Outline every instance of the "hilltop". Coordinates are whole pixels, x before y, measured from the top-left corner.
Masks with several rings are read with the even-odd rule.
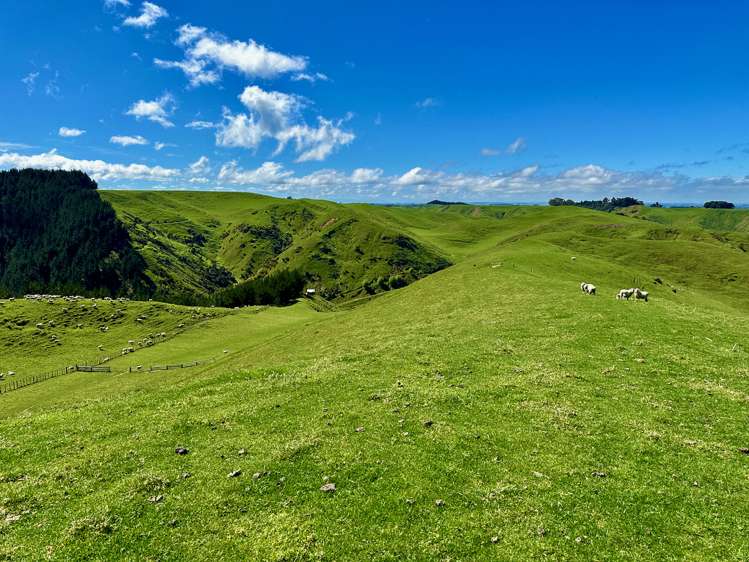
[[[453,264],[357,306],[317,310],[309,298],[287,308],[202,309],[138,302],[96,305],[122,309],[125,315],[104,342],[90,301],[81,312],[89,339],[75,339],[77,320],[57,329],[60,344],[46,353],[68,359],[79,349],[117,348],[149,331],[166,331],[164,340],[108,361],[112,374],[73,373],[0,396],[0,555],[21,559],[139,558],[261,560],[578,559],[745,559],[748,507],[741,501],[749,476],[749,447],[745,427],[749,388],[749,263],[739,241],[747,211],[717,219],[710,210],[627,209],[622,215],[579,208],[450,206],[380,207],[352,205],[340,209],[408,238]],[[13,367],[22,377],[25,354],[38,344],[33,328],[16,328],[19,316],[31,323],[63,319],[64,302],[16,302],[3,301],[0,316],[15,339]],[[132,372],[130,367],[208,359],[210,363],[172,371]],[[651,292],[650,303],[616,301],[615,291],[637,284]],[[188,196],[167,193],[150,202],[184,210]],[[236,195],[212,195],[231,215]],[[580,293],[581,280],[597,284],[596,298]],[[135,203],[112,201],[120,217]],[[275,206],[280,200],[258,198],[255,205]],[[153,324],[142,328],[135,320],[145,314]],[[327,203],[303,202],[327,210],[339,208]],[[202,225],[196,210],[189,222]],[[335,493],[320,489],[335,483]]]

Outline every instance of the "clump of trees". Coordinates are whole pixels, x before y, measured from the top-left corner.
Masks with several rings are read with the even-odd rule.
[[[146,261],[133,249],[127,230],[117,218],[112,207],[100,198],[96,183],[85,174],[77,171],[14,170],[0,172],[0,294],[17,296],[26,293],[48,293],[81,294],[91,296],[127,296],[133,298],[146,298],[154,292],[153,282],[145,275]]]
[[[715,209],[734,209],[736,205],[727,201],[718,200],[714,201],[709,201],[704,203],[704,208]]]
[[[619,208],[623,208],[635,205],[643,205],[643,202],[633,197],[611,198],[606,197],[600,200],[575,201],[571,199],[567,199],[556,197],[549,200],[548,204],[551,206],[576,206],[596,210],[609,212]]]
[[[305,277],[299,270],[281,270],[260,278],[248,280],[233,286],[220,290],[208,299],[208,304],[224,307],[236,307],[254,305],[273,305],[280,306],[287,305],[295,301],[301,295],[305,282]]]

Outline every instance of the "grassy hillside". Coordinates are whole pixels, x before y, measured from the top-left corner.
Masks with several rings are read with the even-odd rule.
[[[10,559],[315,560],[501,560],[506,559],[743,560],[749,557],[749,506],[742,500],[749,488],[749,440],[746,429],[749,396],[749,285],[746,281],[746,254],[720,239],[667,236],[673,225],[574,208],[371,208],[345,208],[453,260],[454,265],[347,311],[318,313],[305,302],[286,309],[236,309],[199,322],[164,342],[113,361],[113,375],[72,374],[0,396],[0,554]],[[153,373],[128,373],[130,365],[186,360],[216,355],[216,362],[190,369]],[[637,282],[652,292],[650,303],[616,301],[613,293]],[[584,280],[598,285],[598,297],[583,296],[577,285]],[[738,281],[721,281],[717,274],[734,269]],[[320,491],[324,483],[335,483],[335,492]],[[24,303],[4,303],[6,314]]]
[[[322,201],[286,200],[241,193],[171,192],[109,192],[101,193],[116,209],[120,218],[128,227],[135,246],[146,259],[149,274],[163,293],[208,292],[233,282],[262,276],[280,268],[299,268],[309,275],[310,285],[322,290],[329,298],[349,298],[369,292],[378,292],[410,282],[449,265],[447,260],[432,249],[395,230],[393,226],[375,220],[369,211]]]

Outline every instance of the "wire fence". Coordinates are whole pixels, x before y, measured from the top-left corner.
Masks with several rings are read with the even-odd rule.
[[[129,372],[148,372],[168,370],[181,369],[193,367],[212,362],[216,360],[216,357],[208,359],[176,364],[154,365],[146,367],[139,365],[134,367],[132,366],[128,368]]]
[[[4,394],[13,391],[67,374],[75,372],[111,372],[111,367],[100,365],[110,358],[98,359],[94,364],[81,365],[77,364],[39,374],[15,377],[15,375],[6,375],[4,380],[0,380],[0,394]]]
[[[113,368],[101,364],[110,360],[110,357],[102,357],[85,364],[77,364],[57,369],[40,374],[23,376],[7,375],[5,379],[0,380],[0,395],[42,382],[67,374],[75,372],[102,373],[111,373]],[[189,368],[213,362],[217,359],[214,357],[208,359],[176,364],[154,365],[144,367],[140,365],[136,366],[131,366],[127,369],[129,373],[138,372],[148,372]]]

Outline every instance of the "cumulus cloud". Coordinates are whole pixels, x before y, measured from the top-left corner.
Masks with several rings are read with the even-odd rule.
[[[201,156],[198,160],[189,165],[188,169],[189,173],[195,175],[199,175],[207,173],[210,171],[209,160],[206,156]]]
[[[179,177],[180,171],[176,169],[165,168],[160,166],[149,166],[141,164],[122,164],[110,163],[100,160],[79,160],[68,158],[52,150],[48,152],[34,155],[23,155],[15,153],[0,154],[0,169],[19,168],[33,168],[71,170],[81,170],[87,173],[96,181],[140,180],[151,181],[161,181],[173,179]]]
[[[126,113],[126,115],[134,116],[138,120],[144,118],[161,125],[161,126],[167,128],[175,126],[168,118],[174,111],[176,107],[176,102],[173,96],[167,92],[158,99],[149,101],[143,100],[139,100],[132,105]]]
[[[59,137],[78,137],[86,133],[86,131],[81,129],[64,127],[64,126],[59,128],[58,133]]]
[[[685,197],[687,193],[697,198],[705,194],[749,192],[749,177],[716,177],[698,178],[649,172],[620,172],[592,164],[570,168],[556,174],[543,174],[537,165],[495,174],[448,173],[416,166],[400,174],[387,176],[380,168],[361,168],[349,173],[331,169],[319,170],[307,175],[298,175],[277,162],[266,162],[258,168],[247,170],[240,168],[236,162],[230,162],[221,167],[218,178],[222,184],[272,193],[291,193],[302,196],[358,200],[378,200],[423,201],[435,198],[450,198],[471,201],[543,201],[553,196],[589,198],[617,195],[626,195],[663,200]]]
[[[135,145],[145,145],[150,144],[148,140],[141,136],[114,135],[110,139],[110,143],[120,145],[124,147]]]
[[[247,86],[239,98],[250,114],[233,114],[227,109],[216,134],[216,145],[227,147],[241,147],[256,150],[264,139],[274,139],[278,142],[274,155],[280,154],[290,143],[295,147],[298,162],[325,160],[338,147],[348,145],[355,139],[355,135],[342,129],[343,120],[333,121],[319,116],[316,128],[304,122],[301,113],[307,101],[299,96],[272,91],[266,91],[257,86]]]
[[[104,0],[105,7],[112,9],[112,8],[123,7],[130,7],[130,0]]]
[[[123,25],[127,26],[143,28],[147,29],[153,27],[159,19],[163,18],[168,16],[168,12],[162,7],[150,2],[143,2],[140,15],[124,18]]]
[[[259,78],[270,79],[286,73],[301,73],[307,68],[307,58],[299,56],[287,55],[272,50],[252,40],[245,41],[231,40],[217,33],[209,32],[206,28],[185,24],[179,28],[176,44],[184,50],[185,56],[183,61],[154,60],[155,64],[162,68],[174,68],[182,70],[193,87],[217,82],[220,78],[220,74],[225,68],[237,72],[248,78]]]

